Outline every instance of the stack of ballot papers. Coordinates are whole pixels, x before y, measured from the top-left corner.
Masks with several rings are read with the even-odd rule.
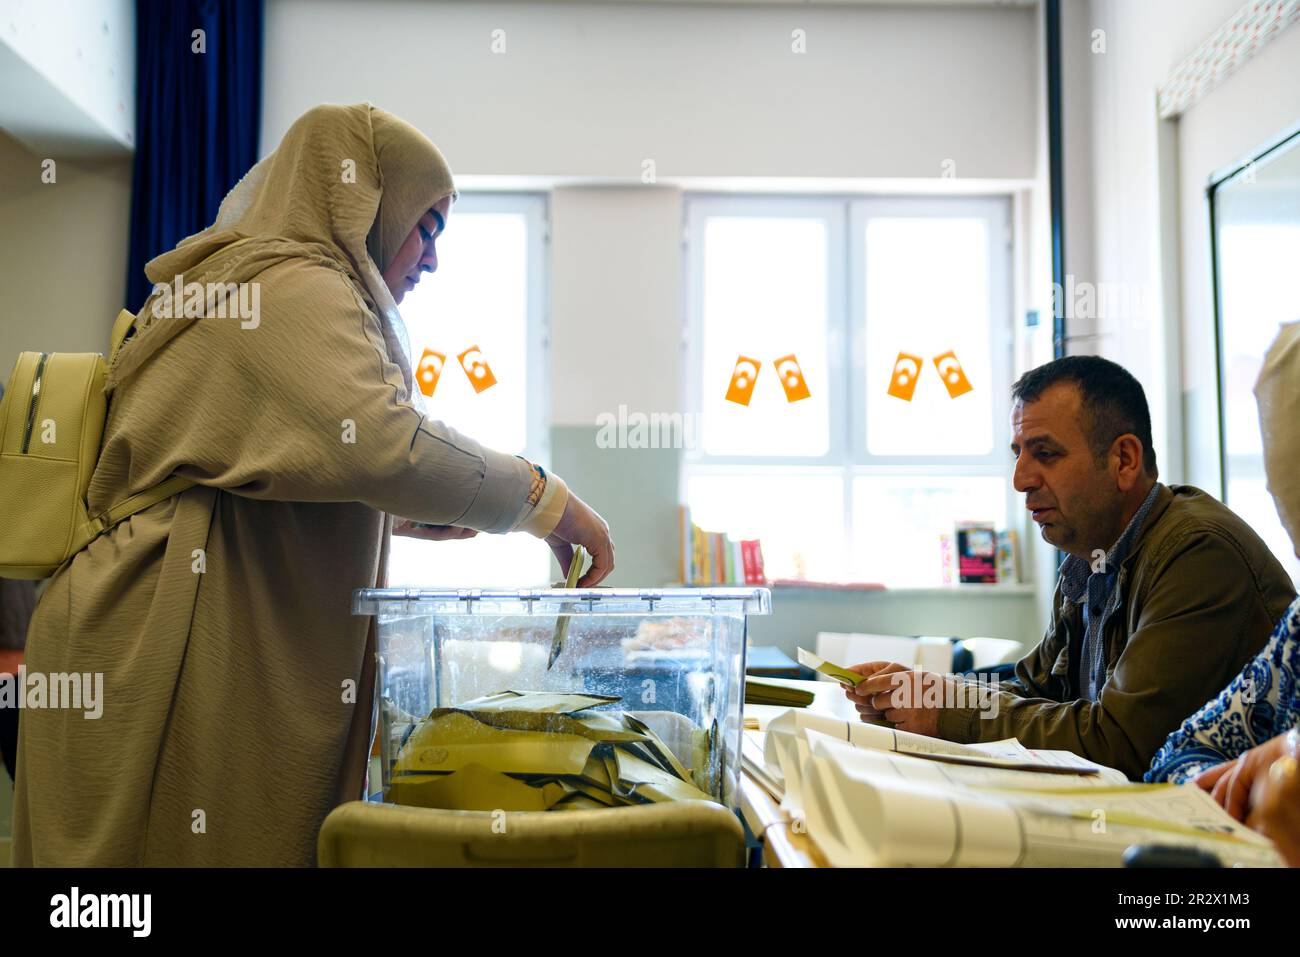
[[[789,711],[769,723],[765,733],[746,731],[741,755],[747,773],[774,796],[789,819],[800,821],[827,861],[834,866],[1119,866],[1126,849],[1135,844],[1160,844],[1194,848],[1214,854],[1224,865],[1279,866],[1281,861],[1270,841],[1233,819],[1196,785],[1133,784],[1121,773],[1066,752],[1027,749],[1014,739],[970,746],[805,711]]]
[[[815,693],[810,690],[789,685],[747,677],[745,683],[745,704],[777,705],[789,708],[798,707],[808,707],[815,699]]]
[[[617,697],[587,694],[506,691],[435,710],[411,729],[396,756],[386,797],[391,803],[456,810],[557,811],[596,809],[679,800],[715,800],[705,789],[711,744],[708,733],[694,729],[690,736],[693,773],[650,726],[632,713],[589,710],[617,702]]]

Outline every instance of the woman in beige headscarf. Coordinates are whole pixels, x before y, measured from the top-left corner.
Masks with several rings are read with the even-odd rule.
[[[436,265],[435,246],[456,193],[450,171],[434,144],[404,121],[365,105],[315,107],[293,124],[276,150],[253,168],[226,198],[213,225],[147,265],[155,290],[109,372],[111,403],[101,456],[88,493],[94,511],[177,474],[196,486],[131,517],[82,551],[50,581],[30,625],[28,672],[103,673],[102,716],[92,721],[71,710],[28,710],[21,724],[12,857],[16,865],[298,865],[312,863],[318,827],[332,806],[361,796],[370,740],[374,636],[368,619],[350,613],[352,590],[382,583],[390,528],[433,539],[522,530],[547,539],[563,566],[578,544],[594,555],[581,586],[595,585],[614,567],[607,525],[559,480],[518,457],[494,452],[421,413],[396,302]],[[258,313],[237,318],[167,318],[161,286],[182,283],[239,283]]]
[[[1295,729],[1300,723],[1300,600],[1296,599],[1279,621],[1266,646],[1221,693],[1172,733],[1155,757],[1146,781],[1194,782],[1210,793],[1228,812],[1271,837],[1289,864],[1300,867],[1300,742]],[[1265,359],[1256,387],[1268,487],[1283,524],[1300,556],[1300,322],[1284,325]]]

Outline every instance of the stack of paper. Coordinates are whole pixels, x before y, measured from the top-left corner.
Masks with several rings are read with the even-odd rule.
[[[780,798],[783,811],[806,824],[807,832],[829,862],[837,866],[1118,866],[1126,849],[1133,844],[1168,844],[1208,850],[1226,864],[1273,865],[1281,862],[1269,841],[1230,818],[1207,793],[1194,785],[1130,785],[1123,774],[1066,752],[1029,750],[1013,739],[978,745],[965,745],[793,710],[768,724],[761,759],[752,745],[744,754],[747,768],[762,761],[767,789]]]
[[[777,705],[787,707],[806,707],[814,701],[815,693],[807,689],[746,677],[745,688],[745,704]]]
[[[630,713],[588,710],[620,700],[616,697],[582,694],[507,691],[461,703],[458,707],[437,709],[412,729],[399,750],[386,799],[394,803],[444,809],[526,811],[595,809],[686,799],[713,800],[679,758],[645,722]],[[693,753],[696,764],[707,762],[708,736],[696,730]]]
[[[744,729],[742,741],[742,765],[744,772],[761,786],[778,802],[784,798],[784,787],[783,782],[776,770],[767,764],[764,755],[766,732]]]

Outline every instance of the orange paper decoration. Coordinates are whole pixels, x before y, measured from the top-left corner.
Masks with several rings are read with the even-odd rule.
[[[775,359],[774,363],[788,402],[795,402],[810,397],[810,393],[800,366],[794,354]]]
[[[905,401],[912,401],[915,391],[919,374],[923,366],[923,359],[919,356],[899,352],[891,377],[888,394]]]
[[[426,347],[416,368],[415,376],[418,388],[427,397],[432,397],[442,371],[446,356]]]
[[[740,355],[737,359],[725,398],[730,401],[746,406],[750,403],[761,364],[759,360]]]
[[[955,352],[951,350],[934,357],[933,361],[951,398],[956,398],[974,389],[967,378],[960,362],[955,356]]]
[[[474,345],[458,355],[458,359],[465,371],[476,393],[480,393],[496,384],[497,380],[482,355],[478,345]]]

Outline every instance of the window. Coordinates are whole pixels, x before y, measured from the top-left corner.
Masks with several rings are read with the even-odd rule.
[[[1224,475],[1224,501],[1260,535],[1296,582],[1300,585],[1300,562],[1268,491],[1263,461],[1263,441],[1254,389],[1264,358],[1283,323],[1300,320],[1300,289],[1294,281],[1295,266],[1300,257],[1300,133],[1295,133],[1244,167],[1214,184],[1210,190],[1216,270],[1220,376],[1221,462]]]
[[[416,362],[427,347],[447,357],[432,396],[425,399],[428,414],[491,448],[537,460],[546,460],[542,370],[544,332],[542,315],[546,209],[544,196],[511,194],[462,194],[450,214],[445,235],[438,240],[438,270],[404,298],[400,308]],[[549,582],[550,549],[530,535],[481,535],[471,540],[441,543],[394,537],[389,567],[389,584],[450,587],[535,586]],[[457,357],[476,345],[497,382],[477,393]]]
[[[1010,505],[1010,456],[1006,446],[1011,362],[1010,266],[1007,200],[1000,198],[828,198],[697,196],[687,200],[688,310],[687,359],[688,407],[700,414],[701,443],[684,460],[683,493],[697,525],[737,536],[761,538],[769,577],[882,582],[893,587],[938,585],[943,575],[939,536],[963,520],[985,520],[1005,528]]]

